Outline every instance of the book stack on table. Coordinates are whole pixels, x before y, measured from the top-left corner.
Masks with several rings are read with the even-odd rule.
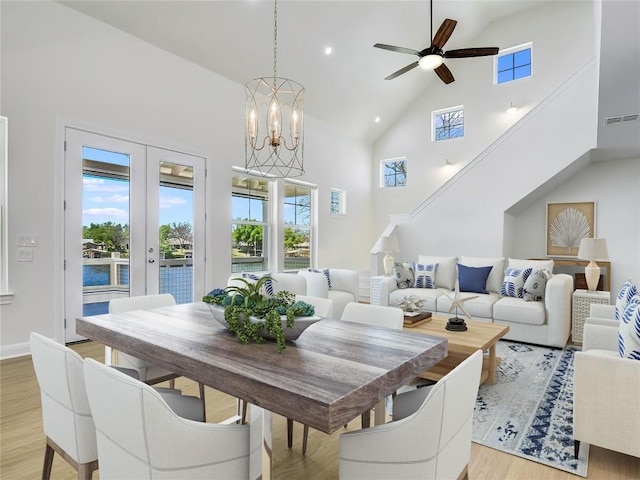
[[[431,320],[432,314],[431,312],[423,311],[419,311],[415,312],[404,312],[404,321],[403,326],[411,328],[420,325]]]

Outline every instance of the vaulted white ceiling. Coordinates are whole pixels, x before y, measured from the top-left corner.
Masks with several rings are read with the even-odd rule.
[[[384,81],[385,77],[417,59],[417,57],[373,48],[374,43],[386,43],[418,50],[429,47],[431,38],[429,1],[320,1],[280,0],[278,4],[277,74],[297,81],[306,87],[305,112],[343,130],[354,138],[372,141],[426,89],[447,89],[433,72],[415,69],[391,81]],[[254,78],[273,75],[273,0],[180,1],[60,1],[64,4],[241,84]],[[445,49],[492,46],[506,48],[512,45],[475,45],[472,39],[492,21],[535,6],[548,0],[436,0],[433,5],[433,25],[434,33],[445,18],[456,19],[458,24]],[[447,62],[455,77],[457,62],[477,62],[479,59],[451,59]],[[324,49],[331,46],[334,53],[325,56]],[[374,123],[374,117],[380,117],[380,123]]]

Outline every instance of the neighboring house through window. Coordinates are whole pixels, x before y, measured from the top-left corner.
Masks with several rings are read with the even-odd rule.
[[[435,111],[432,114],[432,141],[439,141],[463,137],[464,135],[464,109],[462,105],[457,106]]]
[[[405,186],[407,181],[407,171],[406,158],[396,158],[394,159],[383,160],[381,163],[381,187],[385,188]]]
[[[525,44],[503,50],[499,52],[494,61],[494,83],[500,84],[523,78],[532,76],[532,43]]]

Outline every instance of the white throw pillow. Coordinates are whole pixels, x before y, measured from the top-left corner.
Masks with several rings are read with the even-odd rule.
[[[427,264],[423,264],[414,262],[413,267],[415,278],[414,288],[423,288],[436,289],[436,271],[439,263]]]
[[[517,298],[523,298],[524,292],[524,285],[526,281],[531,274],[533,269],[530,267],[521,269],[515,268],[507,268],[505,274],[503,283],[501,287],[500,294],[506,296]]]
[[[637,294],[632,298],[621,316],[619,327],[619,352],[621,357],[636,360],[640,360],[640,295]]]
[[[522,269],[531,267],[533,269],[545,269],[552,273],[553,273],[554,264],[554,260],[540,260],[518,259],[508,258],[507,264],[507,268],[511,268]]]
[[[262,288],[265,289],[263,293],[269,296],[274,296],[274,290],[272,278],[270,272],[258,274],[243,272],[242,274],[242,278],[250,281],[255,284],[260,278],[265,277],[270,277],[264,283]]]
[[[544,296],[547,282],[551,275],[549,271],[545,269],[537,269],[532,272],[525,282],[523,289],[523,297],[525,301],[540,301],[544,299]]]
[[[332,290],[332,287],[330,275],[330,269],[328,268],[320,269],[316,269],[308,268],[308,271],[318,273],[323,273],[325,276],[328,284],[328,288]]]

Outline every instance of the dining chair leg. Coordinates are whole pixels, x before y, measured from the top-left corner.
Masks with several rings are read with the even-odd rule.
[[[92,472],[98,468],[97,461],[78,465],[78,480],[92,480]]]
[[[370,422],[371,414],[370,416],[371,411],[367,409],[361,416],[361,427],[362,429],[371,427],[370,426]]]
[[[206,421],[206,410],[205,391],[205,387],[203,383],[199,383],[199,391],[200,399],[202,400],[203,408],[203,416],[205,423]]]
[[[288,418],[287,419],[287,442],[288,448],[292,448],[293,436],[293,420]]]
[[[43,470],[42,475],[42,480],[49,480],[51,475],[52,465],[54,454],[54,450],[49,444],[47,440],[44,458]]]
[[[175,379],[170,379],[169,382],[169,388],[174,389],[175,387]]]
[[[248,402],[244,400],[238,398],[237,403],[237,415],[241,417],[240,418],[237,423],[243,425],[246,423],[248,404]]]
[[[309,426],[305,424],[303,430],[303,441],[302,452],[304,456],[306,454],[307,446],[308,434],[309,430]]]

